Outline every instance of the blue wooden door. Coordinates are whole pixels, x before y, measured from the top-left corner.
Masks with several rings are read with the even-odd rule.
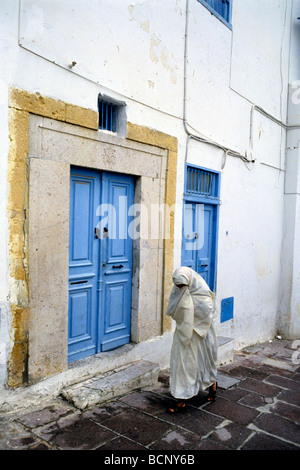
[[[68,327],[69,343],[69,362],[107,350],[117,347],[130,341],[132,257],[132,241],[128,234],[127,228],[130,221],[128,217],[128,209],[133,202],[134,192],[134,180],[128,176],[73,167],[71,171],[70,186],[70,234],[69,257],[69,323]]]
[[[102,198],[103,204],[98,225],[100,231],[103,235],[101,245],[100,293],[101,291],[100,312],[101,319],[99,331],[99,351],[106,351],[130,342],[131,312],[132,263],[132,240],[128,234],[128,227],[132,218],[127,214],[134,201],[134,179],[126,175],[102,172]]]
[[[216,206],[208,204],[202,204],[191,202],[185,202],[184,207],[183,232],[182,261],[182,265],[190,267],[201,275],[207,283],[211,290],[214,290],[215,278],[215,258],[216,236]]]

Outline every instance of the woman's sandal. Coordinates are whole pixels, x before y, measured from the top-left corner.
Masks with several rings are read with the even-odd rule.
[[[207,401],[215,401],[216,399],[216,395],[217,393],[218,383],[216,382],[209,387],[209,391],[207,397]]]
[[[170,406],[168,409],[168,412],[172,414],[182,411],[185,409],[186,405],[185,401],[179,401],[181,402],[176,402],[178,403],[174,406]]]

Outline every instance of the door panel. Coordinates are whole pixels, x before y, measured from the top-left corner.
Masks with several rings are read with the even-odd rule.
[[[207,205],[207,203],[204,207],[204,228],[203,235],[204,233],[204,238],[202,246],[198,249],[196,253],[197,259],[197,271],[203,278],[210,287],[211,284],[211,279],[213,259],[212,260],[213,254],[212,252],[213,236],[212,230],[213,226],[213,206]]]
[[[73,361],[78,359],[117,347],[130,341],[131,323],[131,290],[132,268],[132,241],[128,236],[128,225],[130,221],[128,210],[134,199],[134,179],[128,176],[73,167],[71,171],[70,186],[70,236],[69,259],[69,362]]]
[[[71,306],[70,311],[71,311],[70,322],[70,336],[73,338],[79,337],[83,338],[91,335],[89,316],[88,312],[91,310],[91,289],[71,290],[70,295]]]
[[[212,291],[214,288],[215,254],[216,232],[216,206],[208,204],[203,204],[191,202],[185,202],[184,207],[183,232],[182,261],[182,265],[187,266],[191,268],[202,276]]]
[[[74,186],[73,187],[74,195],[73,216],[72,245],[73,251],[72,262],[76,263],[81,262],[81,263],[92,262],[91,257],[91,239],[89,231],[90,225],[90,220],[92,216],[93,206],[92,201],[94,189],[94,181],[85,179],[77,180],[73,179]]]
[[[104,351],[117,347],[130,341],[131,323],[131,295],[132,263],[132,240],[128,235],[128,226],[133,217],[128,216],[129,208],[134,203],[134,180],[127,175],[115,174],[103,172],[102,179],[102,200],[106,201],[108,209],[105,219],[106,237],[103,241],[103,255],[101,275],[102,287],[102,308],[105,313],[105,321],[100,326],[100,333],[99,350]]]
[[[100,201],[100,175],[96,172],[72,168],[71,172],[70,185],[70,233],[69,256],[69,322],[68,327],[69,333],[69,361],[77,360],[88,355],[95,354],[97,347],[97,286],[99,251],[99,245],[94,236],[94,229],[96,222],[96,209]]]
[[[194,246],[195,244],[196,222],[196,204],[191,204],[187,203],[189,204],[185,204],[184,210],[183,237],[184,242],[183,243],[183,253],[184,265],[196,270],[196,251]]]

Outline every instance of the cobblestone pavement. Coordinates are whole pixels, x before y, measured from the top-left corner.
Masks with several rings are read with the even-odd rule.
[[[233,362],[219,368],[220,385],[217,400],[211,403],[206,403],[206,393],[202,392],[189,401],[185,411],[175,415],[168,414],[167,409],[172,399],[168,389],[168,372],[164,371],[160,374],[158,387],[138,390],[86,411],[79,411],[65,401],[58,398],[48,406],[16,413],[0,414],[0,450],[83,450],[130,451],[141,450],[148,451],[247,450],[300,450],[300,407],[299,384],[300,377],[298,352],[291,341],[276,340],[248,348],[235,354]]]

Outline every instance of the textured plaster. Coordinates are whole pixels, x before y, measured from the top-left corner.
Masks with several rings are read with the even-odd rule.
[[[13,87],[10,91],[9,137],[10,143],[8,159],[8,175],[9,191],[8,204],[10,279],[11,293],[10,301],[11,313],[10,346],[7,375],[7,384],[11,387],[18,387],[28,381],[28,343],[29,329],[35,327],[29,323],[30,316],[29,309],[28,234],[28,165],[29,115],[33,114],[72,124],[88,129],[98,130],[98,114],[94,111],[76,106],[51,98],[27,92]],[[177,139],[155,130],[127,123],[127,139],[157,147],[167,150],[167,161],[165,191],[165,203],[171,206],[175,203],[176,185],[177,150]],[[165,308],[171,287],[173,267],[174,231],[174,217],[170,217],[170,238],[163,240],[163,280],[162,284],[163,312]],[[65,361],[55,359],[53,364],[50,359],[40,366],[40,378],[61,371],[66,367]],[[171,322],[163,314],[161,320],[149,318],[149,328],[152,324],[157,333],[157,321],[161,322],[161,332],[171,329]]]

